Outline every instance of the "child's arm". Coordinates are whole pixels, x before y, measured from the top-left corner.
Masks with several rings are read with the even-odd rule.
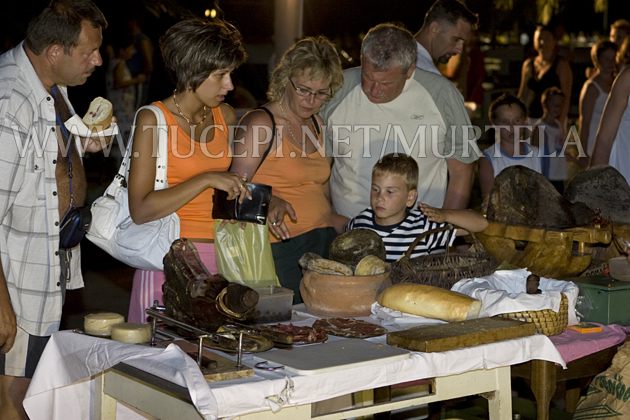
[[[484,230],[488,225],[487,220],[480,214],[472,210],[466,209],[440,209],[432,207],[422,202],[420,206],[421,211],[432,221],[440,223],[445,222],[450,223],[461,229],[457,229],[457,236],[461,236],[466,235],[470,232],[479,232]]]

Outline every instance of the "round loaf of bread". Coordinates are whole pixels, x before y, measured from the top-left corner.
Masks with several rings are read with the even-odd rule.
[[[121,323],[111,327],[111,338],[114,340],[125,343],[136,344],[146,343],[150,341],[151,337],[151,327],[149,324],[133,323]]]
[[[89,314],[84,317],[84,332],[90,335],[106,337],[111,335],[111,326],[124,322],[124,316],[117,313],[107,312],[103,312],[101,313],[93,313]]]
[[[369,255],[361,259],[357,265],[355,269],[354,275],[358,276],[377,275],[384,273],[388,268],[388,264],[380,258],[374,255]]]
[[[106,129],[111,125],[113,117],[113,107],[111,101],[99,96],[94,99],[90,104],[87,112],[82,120],[91,131],[96,132],[102,131]]]
[[[400,283],[383,290],[378,299],[378,303],[383,306],[406,313],[451,322],[477,318],[481,308],[481,302],[463,294],[432,286],[407,283]]]

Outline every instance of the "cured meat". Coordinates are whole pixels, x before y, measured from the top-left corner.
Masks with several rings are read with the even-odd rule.
[[[182,322],[213,333],[219,327],[231,319],[241,320],[248,312],[254,308],[258,300],[258,293],[246,286],[229,282],[219,274],[210,274],[201,261],[193,243],[185,238],[174,241],[168,253],[164,258],[165,282],[163,286],[164,304],[170,316]]]
[[[326,341],[328,337],[326,331],[307,326],[297,326],[290,323],[288,324],[274,324],[258,326],[258,330],[262,332],[265,335],[272,335],[275,333],[279,333],[288,335],[292,337],[292,344],[303,344],[320,343]]]
[[[592,222],[595,216],[595,212],[582,202],[573,203],[561,196],[549,181],[540,174],[528,168],[519,165],[506,168],[495,178],[494,185],[489,198],[486,214],[488,220],[511,225],[521,225],[535,227],[562,229],[586,225]]]
[[[318,319],[313,325],[313,328],[324,331],[329,334],[342,337],[357,338],[365,338],[379,336],[384,334],[388,331],[381,326],[357,319],[335,317],[335,318]]]

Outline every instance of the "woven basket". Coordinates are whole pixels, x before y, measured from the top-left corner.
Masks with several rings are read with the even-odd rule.
[[[558,313],[550,309],[514,312],[497,315],[499,317],[518,320],[526,322],[534,323],[536,327],[536,331],[541,334],[548,336],[556,335],[562,333],[566,328],[568,324],[568,298],[563,292]]]
[[[419,235],[409,247],[404,256],[392,264],[390,279],[393,284],[400,283],[412,283],[425,284],[446,289],[450,289],[458,281],[464,278],[479,277],[491,274],[498,265],[492,256],[488,255],[478,241],[470,248],[476,250],[465,252],[447,252],[443,254],[421,256],[410,259],[413,250],[422,239],[434,233],[452,229],[449,225],[430,230]]]

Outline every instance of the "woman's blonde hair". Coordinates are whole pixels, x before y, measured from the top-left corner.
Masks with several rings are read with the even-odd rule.
[[[340,59],[333,44],[324,36],[302,38],[298,41],[284,53],[279,63],[272,73],[269,88],[267,94],[268,100],[277,101],[281,99],[290,78],[300,74],[305,74],[314,79],[330,80],[330,95],[334,95],[343,83],[343,73]]]

